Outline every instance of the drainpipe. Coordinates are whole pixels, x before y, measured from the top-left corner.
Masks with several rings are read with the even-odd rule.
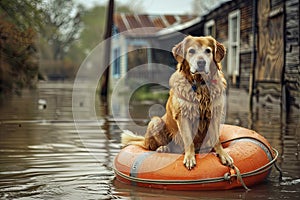
[[[106,40],[105,45],[104,65],[106,68],[102,77],[101,92],[101,96],[104,97],[103,100],[108,100],[105,98],[107,98],[109,83],[109,71],[110,65],[109,67],[110,60],[111,42],[111,40],[109,39],[112,35],[113,18],[114,8],[114,0],[109,0],[106,23],[106,31],[104,36],[104,40]]]
[[[252,46],[251,63],[251,71],[249,83],[249,95],[250,99],[249,101],[250,105],[249,107],[251,112],[252,112],[253,104],[253,100],[254,92],[256,84],[255,82],[256,64],[256,47],[257,29],[257,0],[253,0],[253,4],[252,19],[252,26],[253,42]]]

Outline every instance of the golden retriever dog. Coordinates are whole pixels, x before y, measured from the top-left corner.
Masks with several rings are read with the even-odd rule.
[[[226,81],[221,70],[221,61],[224,57],[226,51],[224,46],[213,38],[209,36],[203,37],[197,37],[187,36],[184,40],[175,46],[172,50],[173,55],[178,62],[177,69],[172,75],[169,80],[170,88],[169,97],[166,106],[166,114],[162,117],[153,117],[149,123],[144,137],[136,135],[129,131],[125,131],[122,135],[122,144],[127,145],[132,144],[139,145],[148,150],[155,150],[159,152],[176,152],[181,149],[185,153],[183,163],[188,170],[192,169],[196,164],[195,154],[205,147],[209,147],[210,151],[213,147],[222,164],[232,166],[233,162],[232,158],[225,152],[219,140],[221,119],[225,102],[224,95],[226,87]]]

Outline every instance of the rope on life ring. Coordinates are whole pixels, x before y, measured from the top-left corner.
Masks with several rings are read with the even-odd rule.
[[[237,175],[237,179],[241,182],[242,186],[248,191],[250,190],[246,185],[243,180],[242,177],[242,176],[239,169],[234,165],[232,166],[234,170],[235,170]]]
[[[244,136],[244,137],[235,138],[228,140],[222,142],[222,144],[233,141],[241,139],[250,139],[258,141],[261,144],[269,151],[272,158],[272,160],[266,165],[258,169],[248,173],[242,174],[241,174],[239,169],[234,165],[232,167],[236,173],[236,175],[231,175],[227,173],[223,176],[226,180],[230,180],[232,176],[233,177],[236,176],[238,181],[240,181],[242,185],[247,191],[251,190],[246,185],[243,180],[243,176],[245,177],[259,174],[260,172],[261,174],[261,170],[264,171],[270,166],[273,164],[279,173],[279,178],[281,181],[282,177],[282,171],[278,166],[276,162],[279,154],[277,150],[274,148],[272,148],[272,149],[275,154],[275,156],[271,153],[271,149],[265,144],[256,138]]]

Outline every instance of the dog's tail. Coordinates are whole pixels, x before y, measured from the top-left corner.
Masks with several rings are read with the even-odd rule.
[[[121,142],[123,146],[132,145],[137,145],[142,147],[145,148],[144,141],[145,141],[145,137],[137,135],[132,132],[128,130],[124,130],[124,131],[121,136]]]

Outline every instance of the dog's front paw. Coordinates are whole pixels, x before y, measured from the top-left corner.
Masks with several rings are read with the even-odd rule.
[[[161,146],[157,148],[156,151],[160,153],[166,153],[170,152],[170,150],[168,146]]]
[[[196,161],[195,154],[194,152],[190,153],[185,153],[183,164],[184,164],[186,168],[190,170],[191,169],[196,165]]]
[[[223,152],[222,154],[218,154],[218,156],[220,159],[222,164],[230,167],[233,167],[234,162],[233,161],[233,160],[229,154],[223,151]]]

